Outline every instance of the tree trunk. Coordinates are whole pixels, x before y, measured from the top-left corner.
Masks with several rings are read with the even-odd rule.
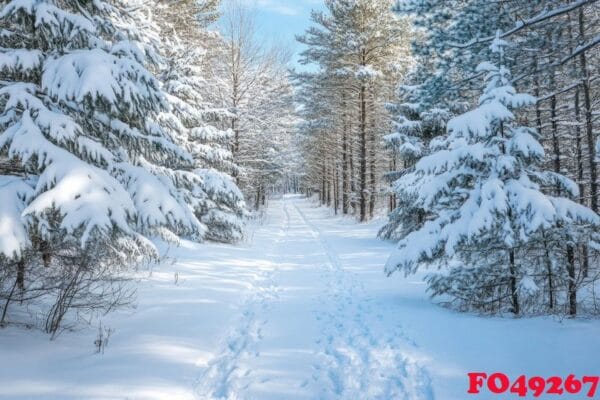
[[[324,162],[323,161],[321,172],[321,192],[320,197],[321,203],[323,206],[326,202],[326,174]]]
[[[583,150],[582,147],[581,122],[580,99],[580,88],[578,87],[575,93],[574,104],[575,114],[577,123],[576,128],[576,158],[577,180],[579,191],[579,203],[586,206],[585,195],[585,185],[583,184],[584,176]],[[586,245],[582,245],[582,274],[584,278],[588,278],[589,264],[589,260],[588,249]]]
[[[17,280],[15,280],[15,282],[12,287],[10,292],[6,299],[2,314],[0,318],[0,327],[4,327],[6,317],[8,308],[9,305],[15,290],[17,288],[18,284]]]
[[[231,122],[231,128],[234,133],[234,141],[232,149],[232,151],[234,159],[236,159],[239,151],[239,131],[236,127],[236,118],[234,117]]]
[[[338,180],[339,178],[339,174],[337,166],[333,168],[335,171],[333,188],[334,194],[334,212],[336,216],[338,214],[339,196],[339,184]]]
[[[259,210],[260,208],[261,190],[261,185],[259,185],[257,189],[255,201],[255,210]]]
[[[369,154],[370,158],[369,162],[370,176],[370,185],[369,208],[369,217],[371,220],[374,216],[374,212],[376,200],[376,189],[377,185],[376,178],[376,148],[375,150],[376,142],[375,133],[374,118],[371,118],[371,128],[369,134],[370,148]]]
[[[18,289],[22,291],[25,289],[25,262],[23,259],[19,259],[17,263],[17,276],[16,280]]]
[[[42,240],[40,243],[40,251],[42,255],[42,261],[45,268],[49,268],[51,263],[50,245],[46,241]]]
[[[575,258],[573,246],[569,245],[567,247],[567,270],[569,278],[568,285],[569,311],[569,315],[575,316],[577,312],[577,289],[575,273]]]
[[[517,277],[515,261],[515,256],[514,251],[512,248],[509,252],[509,262],[510,282],[510,286],[512,305],[512,311],[515,315],[519,315],[520,311],[520,307],[517,288]]]
[[[326,204],[329,208],[331,205],[331,174],[329,173],[330,169],[329,167],[326,167]]]
[[[360,148],[359,172],[360,208],[360,221],[362,222],[366,221],[367,193],[367,152],[366,145],[367,147],[366,134],[366,117],[367,113],[366,108],[366,102],[365,95],[366,89],[364,84],[362,84],[360,90],[360,119],[359,123],[360,129],[360,140],[359,144]]]
[[[596,155],[594,138],[592,113],[593,113],[590,89],[590,77],[587,64],[586,52],[581,52],[579,56],[582,80],[582,86],[584,102],[584,110],[585,128],[587,143],[590,180],[590,208],[597,213],[600,212],[598,201],[598,189]],[[585,42],[584,14],[582,6],[579,10],[579,32],[581,43]]]
[[[395,209],[396,205],[396,197],[394,192],[390,192],[389,201],[389,211],[390,213]],[[397,167],[396,154],[394,151],[391,156],[390,167],[390,171],[396,171]]]
[[[551,102],[551,118],[552,136],[553,156],[553,160],[554,172],[560,175],[561,169],[561,161],[560,144],[558,136],[557,111],[556,113],[556,97],[552,95]],[[560,196],[560,188],[557,189]],[[551,80],[554,82],[554,79]]]
[[[342,134],[342,212],[344,215],[348,214],[349,204],[348,189],[348,167],[349,169],[348,160],[348,145],[346,117],[344,111],[344,122]]]
[[[554,309],[554,285],[553,278],[552,263],[552,259],[548,248],[548,244],[544,232],[542,232],[542,236],[544,245],[545,254],[545,258],[547,273],[548,284],[549,300],[549,309],[552,310]]]
[[[356,214],[356,206],[355,201],[356,189],[355,174],[354,151],[354,147],[349,145],[349,172],[350,188],[350,192],[351,198],[349,199],[349,203],[352,207],[353,211],[352,211],[355,216]],[[351,141],[350,143],[354,144]]]

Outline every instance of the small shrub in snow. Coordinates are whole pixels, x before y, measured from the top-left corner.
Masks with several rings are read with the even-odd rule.
[[[96,353],[100,354],[104,354],[105,350],[109,343],[110,338],[114,332],[113,328],[104,327],[101,322],[99,325],[97,339],[93,342],[96,349]]]

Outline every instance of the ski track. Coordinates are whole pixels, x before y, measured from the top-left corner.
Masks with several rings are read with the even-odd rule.
[[[321,337],[315,339],[314,359],[312,380],[319,393],[311,393],[312,398],[327,399],[363,399],[434,400],[430,378],[426,371],[410,354],[416,343],[405,334],[400,326],[390,332],[388,328],[374,329],[382,322],[383,316],[377,313],[372,299],[366,296],[364,288],[356,274],[345,270],[339,257],[318,227],[303,213],[294,200],[283,199],[281,203],[282,221],[277,233],[265,251],[264,267],[253,283],[251,293],[240,309],[240,314],[235,326],[228,335],[219,354],[208,365],[202,373],[197,388],[198,398],[204,400],[230,400],[245,399],[244,392],[259,377],[254,377],[251,367],[252,359],[261,356],[259,351],[263,326],[267,323],[270,305],[277,300],[280,289],[277,284],[277,266],[285,261],[285,244],[292,219],[290,211],[298,215],[294,223],[301,222],[310,235],[307,239],[315,242],[317,247],[321,250],[324,263],[318,266],[322,270],[321,277],[326,284],[326,291],[319,296],[319,308],[312,310],[321,327]]]
[[[314,366],[316,372],[312,379],[329,381],[329,386],[321,394],[321,398],[360,399],[392,399],[433,400],[433,392],[428,374],[417,362],[400,351],[401,347],[414,346],[414,341],[407,337],[400,329],[377,338],[371,327],[382,320],[382,315],[374,313],[373,300],[367,297],[363,286],[355,274],[345,271],[338,256],[319,228],[310,221],[295,203],[294,208],[304,222],[309,228],[312,236],[319,244],[327,259],[325,277],[328,283],[328,292],[323,295],[323,303],[331,306],[316,311],[317,318],[324,323],[323,338],[318,340],[318,344],[325,346],[318,355],[322,362]],[[371,321],[374,314],[377,321]]]
[[[240,362],[251,358],[260,356],[258,345],[263,336],[263,327],[267,322],[268,310],[271,302],[277,299],[279,291],[276,280],[276,264],[282,259],[276,249],[284,244],[289,225],[289,215],[286,209],[287,204],[283,203],[285,218],[275,238],[265,252],[266,258],[263,262],[265,268],[260,268],[260,274],[253,283],[252,292],[241,308],[241,314],[234,328],[229,334],[219,355],[210,362],[202,374],[197,389],[197,394],[200,400],[213,400],[220,399],[233,400],[241,398],[240,394],[252,383],[252,370],[240,368]]]

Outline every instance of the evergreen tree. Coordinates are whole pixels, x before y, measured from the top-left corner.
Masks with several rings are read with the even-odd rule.
[[[405,196],[421,206],[428,215],[421,227],[401,237],[398,248],[388,261],[386,269],[388,275],[398,269],[410,274],[426,264],[431,268],[441,268],[441,272],[428,275],[428,282],[433,295],[448,295],[463,308],[490,311],[510,311],[519,315],[523,304],[521,297],[535,291],[538,272],[528,269],[527,257],[548,243],[546,237],[554,237],[555,259],[564,253],[568,286],[570,313],[575,314],[573,276],[574,262],[573,247],[576,243],[589,241],[592,233],[599,228],[600,218],[591,210],[565,197],[547,195],[541,188],[555,184],[563,189],[561,193],[576,197],[578,189],[572,181],[560,174],[541,170],[539,166],[545,155],[535,130],[517,124],[512,111],[536,102],[531,96],[519,93],[512,87],[510,73],[502,63],[506,42],[497,36],[490,48],[500,61],[500,67],[484,61],[476,70],[486,75],[486,86],[477,108],[454,118],[449,122],[447,135],[431,142],[429,154],[418,161],[413,169],[401,177],[395,184],[400,196]]]
[[[181,235],[200,239],[206,230],[187,203],[201,181],[190,170],[193,161],[191,155],[172,140],[156,122],[159,113],[168,107],[159,83],[146,67],[153,56],[152,44],[135,28],[143,18],[136,7],[128,8],[119,1],[93,1],[14,0],[6,2],[0,12],[0,48],[0,180],[7,184],[0,186],[0,197],[8,199],[12,230],[0,236],[0,263],[5,272],[15,269],[16,285],[35,294],[50,292],[56,300],[48,314],[47,331],[56,332],[64,315],[72,305],[84,309],[94,309],[94,304],[85,303],[85,298],[96,299],[98,308],[115,306],[124,293],[110,276],[122,267],[157,253],[146,237],[156,235],[171,238]],[[101,290],[89,282],[106,281],[111,289]],[[9,290],[2,293],[9,298],[14,291]],[[57,280],[66,284],[55,286]]]
[[[230,115],[220,104],[212,104],[207,94],[210,89],[214,89],[211,79],[208,63],[204,62],[212,50],[209,46],[225,46],[222,41],[212,40],[212,36],[206,25],[217,12],[218,2],[201,2],[180,0],[169,4],[160,12],[160,21],[163,26],[161,35],[168,44],[164,49],[166,63],[161,78],[171,106],[170,111],[161,115],[163,123],[176,140],[191,153],[194,159],[194,171],[201,180],[202,197],[196,198],[193,204],[196,215],[207,226],[206,239],[228,242],[238,241],[242,238],[244,217],[246,211],[243,196],[230,175],[239,172],[230,151],[233,133],[230,129],[220,129]]]
[[[431,140],[445,132],[446,124],[451,117],[451,113],[447,109],[433,108],[428,109],[422,101],[424,100],[423,85],[401,85],[399,89],[400,98],[406,101],[402,103],[389,105],[388,108],[392,116],[395,131],[384,137],[387,147],[391,151],[394,170],[386,174],[386,179],[392,183],[404,174],[411,170],[419,159],[425,156]],[[388,217],[388,221],[379,231],[378,236],[384,239],[397,240],[408,232],[412,231],[424,222],[425,212],[413,199],[397,194],[395,188],[391,187],[390,191],[392,195],[391,211]]]

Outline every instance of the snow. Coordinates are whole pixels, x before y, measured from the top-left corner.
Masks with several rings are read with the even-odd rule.
[[[203,187],[206,192],[211,195],[215,195],[227,197],[231,197],[235,200],[243,198],[243,195],[231,177],[214,169],[198,169],[195,171],[203,180]]]
[[[191,129],[191,138],[206,141],[217,141],[225,139],[231,139],[234,135],[232,130],[222,131],[212,126],[208,125],[200,127]]]
[[[378,70],[377,70],[371,65],[367,65],[363,66],[360,66],[355,73],[355,76],[357,79],[364,80],[372,79],[383,76],[382,72]]]
[[[25,227],[21,218],[21,214],[25,206],[25,200],[32,196],[34,190],[22,178],[11,176],[0,175],[0,203],[2,206],[0,209],[0,255],[4,255],[8,257],[16,257],[20,256],[22,251],[29,246],[29,237]]]
[[[477,109],[467,112],[450,120],[448,124],[448,131],[458,133],[468,133],[476,138],[484,138],[489,136],[489,127],[492,121],[497,120],[508,120],[514,118],[514,115],[510,112],[508,108],[498,101],[492,101],[485,104],[480,105]]]
[[[8,153],[11,157],[17,156],[24,164],[37,154],[37,165],[45,167],[36,182],[35,197],[22,212],[23,216],[38,219],[42,235],[47,234],[44,230],[48,228],[44,216],[48,210],[54,207],[64,216],[60,225],[69,234],[82,227],[84,231],[81,237],[82,247],[86,244],[91,234],[95,230],[106,233],[116,226],[124,232],[129,232],[129,216],[135,213],[129,196],[114,178],[109,175],[106,171],[85,163],[74,155],[47,140],[31,116],[28,110],[23,115],[21,121],[3,132],[0,136],[0,148],[9,140]]]
[[[160,175],[155,175],[146,168],[134,166],[124,163],[115,166],[121,171],[119,178],[130,195],[136,209],[138,227],[143,232],[152,232],[155,227],[166,229],[173,227],[179,230],[175,234],[192,235],[196,232],[200,232],[200,236],[205,233],[205,228],[195,216],[192,208],[174,186],[169,177]]]
[[[136,115],[144,114],[147,110],[143,108],[155,100],[160,101],[155,92],[148,91],[146,86],[158,87],[158,84],[152,74],[134,60],[109,54],[101,49],[74,50],[68,54],[46,61],[42,78],[42,86],[51,97],[77,101],[81,104],[88,96],[94,101],[105,101],[117,108],[127,106],[129,110],[123,110]]]
[[[115,330],[104,355],[94,353],[95,328],[65,332],[51,343],[46,335],[13,327],[0,330],[0,399],[139,399],[158,400],[227,399],[420,399],[464,400],[468,383],[467,372],[503,372],[514,378],[521,374],[546,376],[587,375],[595,372],[600,351],[600,321],[584,319],[560,320],[550,317],[528,318],[483,318],[477,315],[453,312],[430,302],[420,275],[384,277],[381,267],[394,246],[374,238],[382,220],[360,225],[349,219],[340,218],[302,198],[291,196],[271,201],[263,224],[254,228],[251,242],[238,246],[181,242],[179,249],[162,245],[162,251],[177,259],[155,267],[139,286],[137,308],[102,317],[102,324]],[[533,283],[524,278],[519,285],[535,291]]]
[[[0,53],[0,70],[6,70],[13,71],[20,70],[29,73],[37,69],[41,65],[42,59],[42,54],[40,50],[17,49],[3,49]]]
[[[545,154],[543,147],[533,135],[537,135],[534,130],[526,128],[516,128],[513,137],[508,141],[507,146],[512,154],[519,154],[528,159],[533,158],[537,160],[543,159]]]

